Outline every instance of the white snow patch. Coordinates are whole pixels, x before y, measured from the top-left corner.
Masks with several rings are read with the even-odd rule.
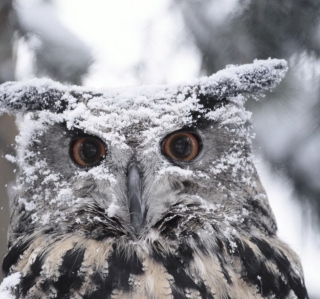
[[[112,202],[109,207],[108,206],[107,213],[108,217],[113,217],[116,213],[116,212],[119,208],[118,204],[117,206],[115,202]]]
[[[184,169],[181,168],[176,166],[168,166],[168,167],[160,169],[158,173],[159,177],[163,175],[168,173],[171,174],[178,174],[178,175],[186,177],[194,175],[194,172],[192,170]]]
[[[17,273],[12,274],[4,279],[1,284],[0,287],[0,299],[13,299],[17,298],[12,294],[14,294],[14,290],[19,283],[20,281],[21,276],[20,272],[15,272]]]

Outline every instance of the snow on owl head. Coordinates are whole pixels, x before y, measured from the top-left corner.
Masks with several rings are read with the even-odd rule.
[[[9,249],[3,263],[3,271],[10,277],[16,277],[16,284],[6,284],[5,291],[15,298],[231,298],[307,298],[300,263],[294,252],[276,237],[276,224],[265,193],[253,164],[250,146],[251,138],[250,113],[244,110],[245,97],[273,88],[283,77],[287,69],[285,61],[272,59],[241,66],[232,66],[212,76],[181,85],[112,89],[101,93],[87,91],[84,87],[66,86],[47,80],[33,80],[22,83],[5,83],[0,88],[1,111],[17,114],[20,134],[17,138],[17,158],[10,157],[17,162],[20,170],[13,201],[9,237]]]

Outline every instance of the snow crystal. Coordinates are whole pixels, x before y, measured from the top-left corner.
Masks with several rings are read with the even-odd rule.
[[[24,204],[26,211],[32,211],[36,209],[36,204],[32,201],[28,201],[25,199],[21,197],[19,199],[19,203],[20,203]]]
[[[233,241],[229,240],[230,248],[230,253],[235,253],[237,249],[237,244]]]
[[[14,163],[16,162],[16,157],[13,156],[9,154],[6,154],[5,157],[9,162]]]
[[[51,213],[47,212],[41,216],[40,223],[43,225],[45,225],[49,223],[50,219],[50,214]]]
[[[113,217],[118,209],[119,209],[119,206],[114,203],[116,202],[111,202],[110,206],[108,207],[107,212],[108,217]]]

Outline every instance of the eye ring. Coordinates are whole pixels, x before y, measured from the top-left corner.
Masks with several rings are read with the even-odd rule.
[[[98,165],[105,157],[107,153],[107,147],[105,143],[99,138],[94,136],[84,136],[73,139],[70,144],[70,149],[69,153],[71,158],[76,165],[80,167],[92,167]]]
[[[170,159],[180,162],[189,162],[193,160],[197,157],[200,152],[201,148],[201,141],[199,136],[193,132],[187,131],[179,131],[172,133],[163,139],[162,145],[162,153]]]

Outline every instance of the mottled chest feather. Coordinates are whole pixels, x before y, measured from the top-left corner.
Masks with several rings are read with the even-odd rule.
[[[264,235],[242,236],[235,228],[227,233],[219,224],[219,220],[210,219],[209,223],[203,219],[179,219],[173,223],[170,215],[166,222],[162,224],[160,234],[157,226],[151,228],[147,235],[139,239],[126,235],[110,237],[103,240],[94,240],[80,234],[53,235],[48,232],[38,232],[28,238],[19,240],[11,249],[4,262],[4,269],[10,273],[17,272],[21,273],[21,281],[15,292],[19,298],[166,298],[282,298],[307,298],[297,258],[285,244],[281,243],[275,236],[268,237]]]

